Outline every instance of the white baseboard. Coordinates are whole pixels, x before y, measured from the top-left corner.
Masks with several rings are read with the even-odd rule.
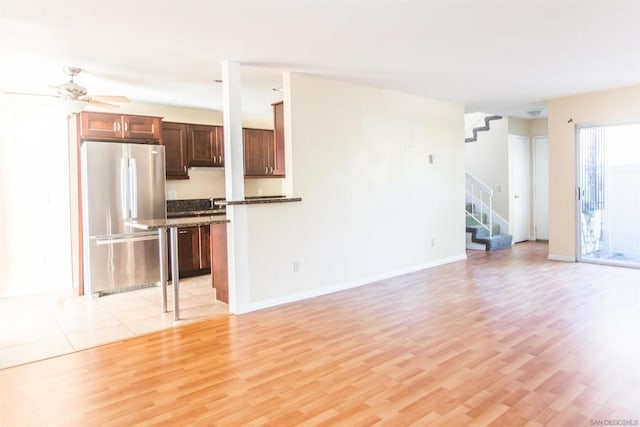
[[[562,255],[549,254],[548,257],[549,260],[565,262],[576,262],[576,258],[575,257]]]
[[[467,257],[465,253],[460,255],[454,256],[402,269],[367,277],[361,279],[339,284],[333,285],[293,294],[248,304],[247,310],[237,314],[242,314],[250,312],[315,297],[341,291],[366,285],[386,279],[450,263],[465,260]]]

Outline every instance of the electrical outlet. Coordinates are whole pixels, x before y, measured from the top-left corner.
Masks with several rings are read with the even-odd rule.
[[[292,265],[293,269],[293,272],[299,272],[299,262],[297,261],[293,261]]]

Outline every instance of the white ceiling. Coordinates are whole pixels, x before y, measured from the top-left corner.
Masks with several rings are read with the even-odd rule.
[[[220,64],[225,59],[243,63],[243,110],[256,113],[270,111],[270,103],[281,99],[281,94],[270,89],[281,86],[281,70],[292,70],[413,94],[465,103],[467,112],[482,111],[524,116],[527,110],[544,108],[546,99],[640,83],[640,1],[295,1],[162,1],[0,2],[0,91],[51,93],[50,85],[66,81],[60,67],[74,64],[85,69],[76,80],[94,94],[125,95],[136,101],[216,109],[221,109],[221,87],[213,81],[221,77]]]

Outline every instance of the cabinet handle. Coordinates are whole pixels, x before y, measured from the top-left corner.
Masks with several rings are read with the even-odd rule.
[[[126,120],[124,123],[124,129],[126,133],[128,130],[128,123]]]
[[[269,167],[265,166],[265,174],[269,173],[268,172],[268,168]]]
[[[186,230],[179,230],[178,233],[181,234],[186,234],[189,232]]]
[[[274,169],[272,165],[270,168],[270,173],[273,174]]]
[[[118,123],[116,122],[114,122],[113,125],[113,130],[115,133],[118,129],[117,128]]]

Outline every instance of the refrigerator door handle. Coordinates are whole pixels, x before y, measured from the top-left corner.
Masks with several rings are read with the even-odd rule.
[[[138,201],[137,174],[136,159],[129,159],[129,166],[130,192],[130,199],[131,219],[136,219],[138,215]]]
[[[158,236],[156,232],[155,234],[132,237],[109,237],[93,238],[97,245],[107,245],[121,243],[135,242],[153,240],[158,240]]]
[[[129,219],[128,199],[129,201],[129,175],[128,160],[123,157],[120,161],[120,196],[122,219]]]

